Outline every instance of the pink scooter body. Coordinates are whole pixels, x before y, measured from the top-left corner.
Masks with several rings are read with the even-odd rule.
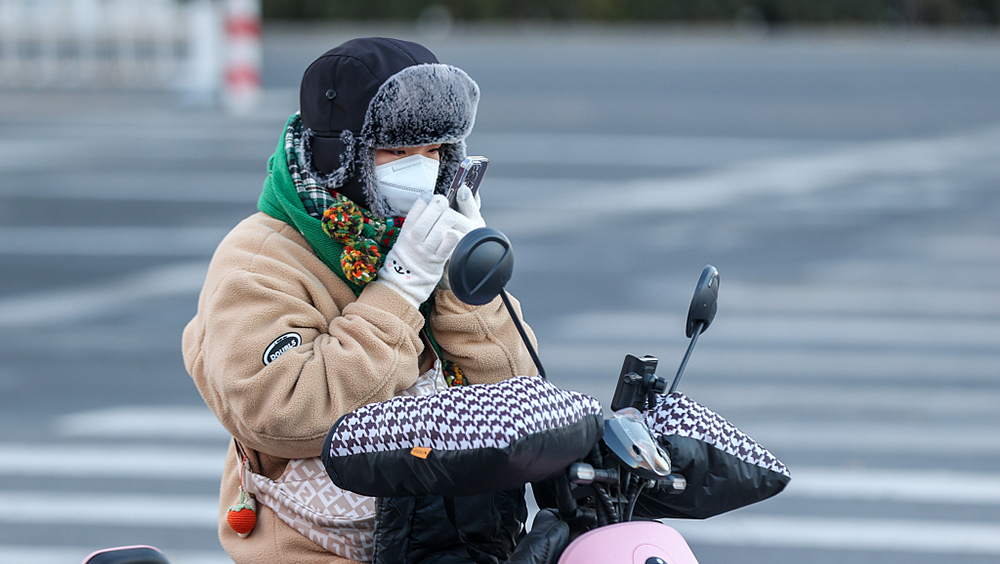
[[[674,529],[658,522],[644,521],[633,521],[605,526],[586,533],[578,538],[569,545],[559,559],[558,564],[699,564],[683,537]]]

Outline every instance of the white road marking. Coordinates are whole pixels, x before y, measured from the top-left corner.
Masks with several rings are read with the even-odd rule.
[[[845,420],[843,416],[833,415],[833,419],[821,422],[798,423],[749,421],[745,423],[733,422],[741,429],[773,452],[780,458],[785,451],[806,452],[839,453],[846,458],[852,453],[877,453],[883,455],[921,455],[935,459],[955,455],[979,454],[1000,452],[1000,435],[997,431],[997,426],[987,421],[981,424],[959,424],[949,423],[916,425],[911,423],[889,423],[877,421],[860,422]]]
[[[61,324],[102,315],[137,302],[158,298],[182,295],[198,295],[204,282],[208,266],[207,262],[193,262],[168,265],[147,270],[109,283],[0,299],[0,327],[22,327],[43,326],[57,322]]]
[[[221,442],[218,448],[175,447],[169,446],[146,447],[68,444],[26,445],[0,442],[0,475],[7,476],[75,478],[129,478],[157,480],[202,480],[217,481],[221,480],[227,449],[227,442]]]
[[[142,438],[216,439],[227,440],[230,436],[207,407],[157,406],[124,406],[115,408],[70,414],[59,417],[56,422],[56,432],[60,437]]]
[[[635,181],[615,189],[617,205],[630,212],[645,210],[685,210],[702,209],[726,204],[746,195],[796,196],[826,188],[847,185],[874,177],[921,174],[934,175],[956,170],[977,161],[994,162],[1000,158],[1000,129],[994,129],[930,139],[906,139],[854,144],[842,150],[811,156],[787,156],[736,165],[718,172],[682,179]],[[590,198],[573,198],[572,203],[595,204]],[[949,189],[944,183],[938,189]]]
[[[932,347],[979,348],[992,351],[1000,350],[1000,331],[994,319],[935,318],[857,314],[807,314],[727,311],[716,319],[710,330],[712,341],[717,344],[766,344],[788,346],[852,346],[889,345],[915,348]],[[685,326],[681,315],[655,313],[640,311],[597,311],[566,315],[558,324],[558,333],[560,340],[610,340],[620,342],[632,342],[648,340],[650,336],[671,334]]]
[[[17,255],[92,256],[210,256],[229,229],[210,227],[113,227],[107,226],[85,227],[42,227],[38,226],[18,227],[0,227],[0,254]]]
[[[519,133],[474,133],[469,140],[469,152],[488,155],[494,162],[513,165],[586,166],[600,165],[622,167],[632,166],[687,167],[706,167],[792,154],[812,154],[840,149],[849,143],[842,141],[808,140],[788,139],[649,135],[577,133]],[[553,157],[555,149],[559,158]]]
[[[664,521],[668,525],[675,528],[691,543],[733,546],[800,548],[818,548],[844,550],[958,554],[1000,554],[1000,524],[974,522],[932,521],[794,516],[751,515],[738,512],[700,521]]]
[[[733,312],[816,314],[919,315],[936,315],[982,317],[989,316],[1000,317],[1000,292],[970,288],[965,289],[951,288],[902,287],[868,285],[827,285],[817,282],[799,285],[754,285],[726,280],[721,290],[726,314]],[[1000,253],[1000,239],[995,248]]]
[[[83,172],[68,165],[69,170],[45,171],[46,189],[44,194],[39,194],[36,186],[28,182],[8,182],[0,186],[0,197],[45,198],[54,198],[105,201],[113,200],[150,203],[157,202],[229,203],[253,206],[259,197],[265,176],[265,172],[217,171],[198,171],[195,175],[186,170],[160,171],[156,172],[156,183],[151,183],[148,171],[107,170],[93,171],[87,170],[85,161]],[[33,162],[26,172],[37,178],[39,172]],[[5,169],[0,162],[0,172]]]
[[[549,216],[553,207],[570,217],[581,212],[608,213],[604,194],[616,193],[616,209],[624,213],[702,209],[720,206],[750,195],[795,196],[873,178],[916,175],[933,176],[966,169],[974,163],[1000,160],[1000,129],[995,128],[922,139],[897,139],[849,143],[776,139],[576,134],[484,133],[475,139],[495,161],[513,165],[550,164],[551,146],[561,147],[560,153],[581,163],[620,166],[647,164],[688,167],[713,166],[712,170],[675,177],[622,181],[557,180],[541,178],[491,178],[497,203],[504,202],[504,193],[515,194],[528,190],[535,196],[532,207]],[[127,191],[111,190],[115,196],[148,201],[253,201],[265,174],[234,173],[230,182],[221,177],[212,183],[226,189],[163,191],[148,189],[143,182],[116,183]],[[81,185],[72,182],[73,192],[47,191],[55,197],[109,198],[108,182],[94,182]],[[88,150],[86,145],[75,143],[59,146],[62,152],[73,156]],[[23,165],[23,159],[15,158],[0,162],[0,170],[13,170]],[[921,190],[951,190],[950,183],[923,183]],[[38,195],[36,191],[24,193],[16,186],[6,188],[5,195]],[[522,209],[516,211],[536,226],[531,211]],[[502,222],[515,228],[518,219],[513,216]],[[575,194],[575,198],[565,198],[566,192]]]
[[[724,515],[707,520],[690,522],[670,520],[667,524],[679,530],[689,542],[719,545],[818,548],[910,552],[937,552],[959,554],[1000,554],[1000,524],[965,522],[894,519],[838,518],[750,514],[744,511]],[[18,493],[0,493],[0,522],[24,524],[60,524],[146,526],[164,528],[214,528],[217,524],[218,501],[214,499],[191,496],[63,494],[48,492],[22,492]],[[86,507],[88,511],[64,511],[68,507]]]
[[[86,557],[97,550],[111,547],[62,547],[58,548],[35,546],[0,545],[0,564],[75,564],[82,561]],[[161,549],[171,564],[232,564],[232,561],[220,546],[217,551],[198,551]]]
[[[0,442],[0,476],[29,476],[108,478],[135,478],[173,480],[219,480],[222,472],[227,442],[221,440],[218,448],[175,447],[166,446],[150,447],[73,444],[28,445]],[[865,468],[836,469],[812,467],[794,467],[792,471],[793,480],[782,496],[827,499],[845,499],[964,505],[1000,504],[1000,474],[961,472],[945,470],[920,470]],[[148,463],[155,458],[156,464]]]
[[[927,419],[944,416],[953,419],[960,415],[966,421],[973,421],[996,415],[1000,399],[1000,389],[963,389],[954,385],[931,391],[913,386],[912,380],[903,385],[868,382],[837,385],[829,382],[820,382],[810,379],[804,382],[760,383],[737,387],[731,383],[709,382],[693,379],[687,384],[694,397],[703,398],[722,414],[737,410],[743,413],[764,414],[778,410],[789,410],[811,413],[814,418],[825,412],[841,415],[846,411],[882,414],[886,416],[905,413],[908,417]]]
[[[784,346],[779,342],[732,346],[714,346],[711,342],[712,336],[706,336],[692,357],[688,372],[701,374],[710,373],[713,377],[740,378],[742,388],[752,388],[756,379],[798,382],[835,381],[847,377],[882,382],[938,382],[943,385],[958,382],[995,383],[1000,362],[997,351],[970,352],[911,348],[873,351],[861,349],[849,352],[797,346]],[[661,365],[676,369],[686,346],[681,324],[672,331],[662,330],[632,341],[591,341],[559,342],[554,339],[543,344],[540,353],[543,363],[549,358],[559,359],[558,373],[569,375],[580,372],[606,371],[607,378],[600,393],[612,391],[626,353],[651,354],[660,359]],[[575,380],[567,379],[559,384],[574,390]],[[685,377],[686,386],[692,385],[691,377]]]
[[[66,524],[91,526],[104,525],[170,528],[215,528],[218,522],[219,501],[216,497],[154,494],[121,494],[41,492],[0,492],[0,522],[14,524]]]
[[[470,137],[470,152],[489,155],[496,162],[515,165],[532,164],[552,165],[552,148],[559,147],[560,165],[657,166],[696,167],[792,153],[802,153],[839,148],[849,142],[772,138],[681,136],[580,133],[576,134],[479,132]],[[61,125],[59,139],[0,139],[0,171],[13,173],[37,169],[34,158],[40,151],[60,155],[62,164],[86,163],[97,156],[95,146],[105,150],[108,144],[126,145],[131,142],[134,124],[118,128],[111,124],[103,124],[96,132],[93,124]],[[163,123],[146,129],[157,132],[156,141],[182,141],[199,140],[207,136],[203,129]],[[252,136],[267,138],[268,128],[260,127],[249,132]],[[144,185],[144,180],[125,184],[134,193]],[[106,143],[92,143],[95,132],[105,139]],[[275,140],[280,132],[280,124],[272,132]],[[262,171],[257,177],[257,189],[264,176]],[[217,127],[210,133],[218,138],[220,131]],[[108,185],[109,189],[119,193],[118,186]],[[163,199],[170,200],[171,194],[161,193]],[[148,135],[141,141],[150,142]],[[263,160],[269,155],[260,155]]]
[[[902,502],[957,505],[1000,505],[1000,474],[960,472],[944,470],[830,469],[806,467],[792,469],[792,480],[780,496],[788,497]]]
[[[960,187],[959,183],[947,181],[947,176],[978,169],[1000,160],[1000,129],[993,128],[943,137],[920,139],[900,139],[853,143],[838,149],[799,155],[789,154],[752,160],[736,160],[710,170],[669,177],[610,181],[519,178],[492,178],[490,192],[498,195],[489,201],[500,209],[489,209],[489,220],[513,238],[586,228],[593,224],[606,225],[608,218],[607,194],[615,194],[615,205],[611,211],[623,215],[692,211],[722,207],[749,197],[775,197],[807,207],[826,204],[804,202],[801,196],[827,189],[870,182],[874,179],[922,177],[919,186],[907,181],[888,204],[910,205],[914,195],[938,206],[948,203],[948,194]],[[874,193],[870,200],[850,202],[851,209],[886,209],[885,197]],[[530,193],[532,205],[527,208],[517,203]]]
[[[725,322],[713,326],[714,338],[719,344],[728,343],[754,344],[767,343],[791,346],[799,345],[814,346],[887,346],[925,348],[979,349],[985,351],[1000,351],[1000,328],[995,320],[912,318],[890,318],[875,316],[822,316],[740,315],[726,316]]]

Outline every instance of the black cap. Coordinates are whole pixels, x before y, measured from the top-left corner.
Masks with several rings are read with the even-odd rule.
[[[434,54],[420,44],[391,38],[361,38],[348,41],[322,55],[307,68],[303,76],[300,91],[300,110],[304,128],[312,130],[312,160],[315,170],[327,174],[341,166],[338,159],[345,148],[338,138],[342,131],[349,130],[357,136],[361,131],[369,104],[381,85],[390,77],[406,67],[421,64],[439,62]]]

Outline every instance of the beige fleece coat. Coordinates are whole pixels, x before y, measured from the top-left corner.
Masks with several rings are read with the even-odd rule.
[[[184,363],[203,397],[225,428],[248,450],[251,470],[276,480],[290,459],[320,456],[322,440],[339,417],[361,405],[386,400],[409,386],[433,364],[433,351],[421,340],[422,316],[407,300],[375,280],[358,296],[315,255],[305,239],[292,226],[259,212],[237,225],[220,244],[212,260],[196,314],[183,333]],[[438,290],[430,324],[445,357],[460,364],[470,383],[493,383],[518,375],[538,373],[500,299],[476,308],[461,303],[451,291]],[[231,445],[222,478],[219,528],[222,544],[236,563],[332,563],[351,562],[325,551],[279,519],[272,511],[258,504],[258,524],[247,538],[239,538],[226,524],[227,509],[238,502],[239,483],[237,457]],[[302,342],[265,366],[262,355],[271,343],[286,333],[299,333]]]

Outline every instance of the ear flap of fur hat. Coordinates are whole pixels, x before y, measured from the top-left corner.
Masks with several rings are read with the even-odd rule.
[[[384,216],[389,214],[389,205],[374,185],[374,150],[382,148],[412,147],[440,143],[440,164],[436,192],[443,193],[465,155],[465,139],[472,132],[480,94],[478,85],[462,70],[449,65],[433,63],[410,66],[396,73],[383,83],[369,105],[361,135],[362,147],[357,156],[368,202],[373,213]]]
[[[304,129],[305,169],[323,185],[337,190],[360,205],[367,207],[365,181],[358,173],[358,156],[361,149],[360,134],[371,101],[385,82],[401,70],[410,66],[438,62],[437,58],[426,48],[416,43],[390,38],[369,37],[350,40],[328,51],[311,63],[303,75],[300,91],[300,110]]]

